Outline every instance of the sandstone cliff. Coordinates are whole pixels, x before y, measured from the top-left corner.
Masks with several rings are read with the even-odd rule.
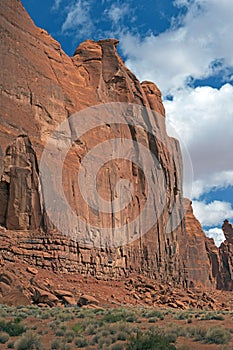
[[[221,263],[220,268],[220,272],[218,280],[218,288],[221,289],[229,290],[233,291],[233,227],[228,220],[225,220],[223,225],[222,228],[226,239],[221,245],[219,248],[220,259]]]
[[[56,272],[80,273],[106,280],[126,277],[133,273],[138,273],[173,286],[215,288],[217,278],[221,264],[217,249],[212,242],[206,238],[190,207],[185,217],[186,207],[183,203],[182,190],[182,160],[178,141],[167,136],[165,128],[165,114],[159,89],[151,82],[140,82],[127,68],[117,52],[118,40],[110,39],[97,42],[89,40],[79,45],[72,58],[67,56],[56,41],[45,31],[36,27],[18,0],[0,2],[1,28],[1,83],[0,142],[2,150],[0,173],[0,238],[1,242],[0,263],[5,270],[19,262]],[[138,155],[134,165],[126,159],[119,159],[118,145],[112,146],[116,157],[101,168],[98,179],[98,191],[106,201],[123,195],[122,189],[117,194],[115,190],[119,179],[127,179],[133,184],[134,192],[131,202],[122,213],[103,213],[88,206],[78,188],[77,175],[84,157],[97,145],[114,138],[133,141],[134,153]],[[45,202],[46,191],[41,181],[39,166],[44,148],[51,136],[53,144],[59,150],[58,157],[51,157],[49,166],[56,168],[66,143],[72,145],[65,159],[62,175],[62,183],[67,201],[74,212],[97,228],[94,232],[89,227],[78,229],[85,238],[84,242],[77,239],[69,213],[62,206],[55,214],[60,230],[55,226]],[[57,127],[74,113],[91,106],[98,106],[103,103],[123,103],[134,104],[130,111],[133,122],[125,117],[124,124],[104,122],[99,128],[93,128],[80,137],[76,137],[78,131],[71,122],[65,131],[54,132]],[[157,189],[152,198],[152,209],[148,212],[156,217],[155,223],[145,235],[143,225],[140,221],[132,228],[123,232],[124,244],[110,245],[117,228],[125,225],[137,218],[149,198],[147,179],[137,164],[147,165],[137,149],[139,142],[159,161],[157,173],[150,175],[150,181]],[[99,227],[107,228],[107,237],[102,245],[94,244]],[[50,179],[50,192],[54,199],[59,192],[54,173]],[[217,283],[222,288],[229,288],[229,283]],[[161,211],[157,210],[159,201],[163,202]],[[101,162],[104,154],[98,153],[97,157]],[[156,179],[161,172],[163,181]],[[146,217],[145,222],[150,221],[152,217]],[[86,178],[87,186],[90,179]]]

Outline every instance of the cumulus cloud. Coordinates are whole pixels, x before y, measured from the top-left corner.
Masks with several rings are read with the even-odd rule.
[[[171,28],[164,32],[158,35],[152,34],[142,38],[131,33],[122,35],[121,42],[121,46],[124,53],[127,57],[127,65],[143,80],[150,79],[156,81],[162,90],[164,94],[170,93],[175,91],[186,84],[189,77],[196,79],[201,79],[210,76],[220,70],[224,70],[224,68],[233,66],[233,47],[229,45],[233,28],[232,14],[233,10],[233,2],[228,0],[221,1],[215,0],[207,0],[201,1],[199,0],[189,1],[180,0],[173,3],[176,5],[188,7],[186,15],[179,17],[173,21]]]
[[[179,137],[185,144],[190,154],[194,172],[193,198],[197,198],[205,192],[209,191],[213,188],[227,187],[233,184],[233,155],[232,151],[233,141],[233,112],[232,108],[233,94],[233,85],[226,84],[219,89],[215,89],[210,87],[198,87],[194,89],[188,88],[179,90],[174,96],[173,101],[166,101],[164,102],[167,113],[167,117],[169,121],[173,126]]]
[[[215,243],[218,248],[225,239],[222,229],[218,228],[219,227],[215,227],[210,229],[205,231],[205,232],[207,236],[207,237],[212,238],[213,238]]]
[[[193,201],[193,207],[194,213],[198,218],[200,222],[203,226],[210,227],[216,226],[222,224],[224,219],[233,219],[233,210],[231,204],[232,203],[220,201],[215,200],[215,201],[208,203],[203,202],[199,201]]]
[[[73,33],[75,32],[77,37],[81,37],[85,35],[90,36],[92,32],[93,28],[93,25],[90,13],[91,6],[90,1],[84,0],[77,0],[75,3],[67,8],[67,13],[66,18],[62,26],[62,31],[63,33],[67,33],[69,32]]]
[[[165,98],[164,102],[167,114],[167,118],[177,132],[179,139],[183,141],[187,148],[191,158],[194,173],[193,198],[197,198],[205,192],[215,188],[225,187],[233,185],[233,158],[232,154],[233,140],[233,112],[232,108],[233,94],[233,86],[225,81],[232,79],[226,75],[230,72],[233,66],[233,47],[229,45],[233,28],[233,22],[231,16],[233,9],[233,2],[228,0],[221,1],[215,0],[176,0],[172,3],[178,7],[186,7],[185,14],[178,17],[172,21],[169,29],[157,35],[153,34],[143,37],[133,34],[129,31],[121,36],[121,47],[127,58],[126,63],[142,80],[151,80],[156,82],[162,91],[164,96],[173,95],[173,100],[169,101]],[[198,79],[205,79],[212,76],[216,76],[220,73],[224,75],[225,83],[220,89],[215,89],[209,86],[205,86],[194,88],[190,87],[190,81]]]

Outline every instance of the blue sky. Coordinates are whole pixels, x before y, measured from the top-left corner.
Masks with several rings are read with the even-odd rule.
[[[22,0],[23,4],[37,25],[45,29],[60,42],[64,51],[72,55],[79,43],[90,38],[96,40],[108,37],[115,37],[120,40],[119,51],[128,66],[140,80],[152,80],[158,85],[162,92],[167,115],[167,121],[176,131],[176,135],[185,145],[190,155],[193,169],[193,191],[191,195],[185,190],[188,195],[192,196],[194,211],[209,236],[213,237],[218,245],[223,239],[221,226],[224,219],[233,220],[233,62],[232,34],[233,30],[233,0],[149,0],[145,2],[136,2],[132,0],[104,0],[100,1],[88,0]]]

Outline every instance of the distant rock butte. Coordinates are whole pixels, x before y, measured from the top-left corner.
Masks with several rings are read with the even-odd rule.
[[[221,245],[219,248],[220,260],[221,261],[220,268],[220,272],[218,280],[218,285],[216,286],[220,289],[231,290],[232,292],[233,288],[233,227],[231,223],[227,220],[225,220],[223,225],[222,228],[226,239]]]
[[[154,83],[146,81],[140,83],[134,74],[130,72],[118,54],[116,48],[118,41],[114,39],[96,41],[88,40],[80,44],[72,57],[67,56],[58,43],[44,30],[36,27],[19,0],[0,2],[1,52],[1,86],[0,141],[2,153],[0,155],[0,266],[6,277],[0,280],[0,295],[3,299],[16,304],[17,297],[25,303],[31,300],[39,304],[57,305],[63,300],[74,301],[74,296],[60,286],[46,289],[29,281],[38,279],[37,270],[50,274],[91,276],[99,281],[110,281],[128,279],[133,273],[165,285],[180,288],[198,288],[202,290],[219,288],[233,290],[232,257],[232,226],[225,221],[223,229],[227,239],[218,250],[213,241],[207,238],[193,214],[190,201],[184,199],[182,195],[182,159],[178,141],[167,136],[165,129],[165,114],[160,91]],[[96,145],[107,139],[117,137],[139,141],[158,157],[166,182],[166,199],[163,211],[156,223],[145,235],[140,235],[144,228],[138,226],[139,239],[115,248],[104,247],[100,249],[85,246],[75,240],[60,234],[50,221],[45,209],[43,192],[38,165],[45,145],[55,128],[75,112],[80,111],[88,107],[111,102],[126,102],[149,108],[161,115],[158,127],[166,145],[140,127],[125,125],[108,125],[89,131],[73,145],[66,158],[63,170],[63,184],[66,197],[73,210],[93,224],[98,224],[109,228],[109,240],[113,236],[113,226],[121,226],[134,219],[145,205],[146,181],[140,169],[125,161],[113,160],[101,175],[99,191],[104,198],[113,198],[115,185],[119,178],[127,178],[134,185],[135,193],[131,203],[124,211],[124,215],[113,216],[91,210],[84,201],[78,189],[77,174],[82,158]],[[18,266],[21,270],[25,268],[24,274],[29,276],[25,286],[19,277],[14,281],[9,282],[10,271]],[[179,226],[169,234],[166,229],[173,220],[180,222]],[[61,224],[67,212],[59,212]],[[143,115],[139,115],[140,124],[144,123]],[[159,199],[161,184],[157,184]],[[56,181],[51,188],[56,192]],[[66,233],[73,227],[64,227]],[[147,121],[152,122],[152,114]],[[86,236],[91,235],[87,228]],[[74,132],[70,124],[70,133]],[[183,212],[187,209],[183,219]]]

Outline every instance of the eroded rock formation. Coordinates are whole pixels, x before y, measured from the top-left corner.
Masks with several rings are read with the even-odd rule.
[[[191,285],[200,287],[204,285],[208,288],[211,288],[211,286],[216,286],[216,282],[219,271],[219,257],[218,250],[214,243],[213,239],[207,238],[199,222],[195,217],[192,209],[191,202],[187,199],[184,200],[184,205],[187,209],[185,216],[185,227],[188,238],[187,243],[187,255],[186,266],[188,273]]]
[[[233,227],[231,223],[227,220],[225,220],[223,225],[222,228],[226,239],[221,245],[219,248],[220,259],[221,263],[220,268],[220,272],[218,280],[218,288],[221,289],[229,290],[233,291]]]
[[[0,206],[0,224],[10,230],[30,230],[42,227],[42,205],[38,166],[36,156],[28,137],[24,135],[20,135],[7,149],[2,170],[0,185],[0,195],[1,199]]]
[[[167,136],[165,128],[165,114],[160,91],[152,82],[141,82],[127,69],[117,52],[118,41],[114,39],[103,40],[96,42],[89,40],[79,45],[72,58],[67,56],[56,41],[49,36],[47,32],[35,26],[18,0],[0,2],[1,28],[1,81],[0,142],[2,150],[0,168],[0,240],[1,244],[0,264],[6,271],[9,266],[15,266],[20,261],[28,266],[36,267],[55,272],[70,273],[80,273],[93,276],[103,280],[112,280],[138,273],[173,286],[211,288],[215,288],[220,264],[217,248],[212,241],[206,238],[190,207],[183,218],[187,204],[183,205],[182,188],[182,160],[178,141]],[[147,189],[147,180],[139,167],[126,160],[114,159],[103,166],[99,173],[98,191],[107,201],[116,197],[115,187],[119,179],[128,179],[134,188],[134,196],[124,212],[115,215],[102,213],[91,209],[83,199],[78,187],[77,176],[83,157],[92,149],[103,141],[116,138],[134,141],[143,145],[158,159],[159,164],[158,171],[162,172],[164,180],[159,182],[151,175],[151,180],[157,188],[153,201],[156,216],[156,206],[164,194],[163,209],[152,228],[144,235],[140,221],[131,232],[124,232],[125,243],[114,248],[105,244],[99,249],[93,244],[85,245],[76,238],[71,225],[65,225],[59,234],[45,210],[43,185],[40,180],[38,167],[44,147],[52,134],[54,145],[62,151],[62,139],[72,144],[64,163],[63,172],[63,186],[67,200],[73,211],[92,224],[109,228],[107,242],[114,238],[114,229],[135,219],[145,205],[148,196]],[[71,122],[66,133],[60,132],[54,133],[55,129],[72,114],[85,108],[113,102],[125,102],[136,105],[142,111],[131,116],[137,118],[137,125],[130,125],[126,117],[125,124],[106,124],[91,130],[74,140],[77,131]],[[61,225],[67,222],[68,213],[62,208],[57,214]],[[57,184],[51,173],[51,194],[58,193]],[[99,232],[93,232],[87,227],[84,233],[89,238]],[[31,295],[40,300],[42,292],[35,289]],[[57,157],[50,160],[56,170]],[[135,147],[135,153],[140,160],[140,154]],[[131,239],[134,234],[138,234],[136,240]],[[221,287],[228,288],[228,284],[224,283]],[[157,137],[152,134],[157,129]],[[117,147],[113,150],[117,156]]]

